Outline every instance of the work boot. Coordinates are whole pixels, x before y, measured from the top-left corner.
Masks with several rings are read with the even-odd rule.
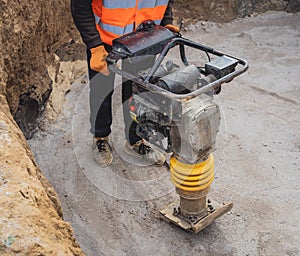
[[[112,152],[111,148],[108,142],[108,137],[103,137],[105,138],[95,138],[93,139],[92,152],[94,161],[100,166],[103,167],[107,167],[111,164],[113,159]]]
[[[130,145],[128,141],[125,142],[124,151],[128,154],[132,156],[136,157],[152,165],[158,166],[162,166],[164,163],[166,159],[163,153],[157,150],[152,148],[149,143],[143,140],[139,140],[139,141],[132,145]]]

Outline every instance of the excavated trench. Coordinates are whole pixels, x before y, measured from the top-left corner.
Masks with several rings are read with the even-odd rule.
[[[88,132],[87,78],[81,74],[85,73],[84,48],[69,14],[69,4],[59,0],[45,2],[39,1],[31,2],[0,1],[1,22],[0,93],[0,205],[1,209],[0,226],[0,255],[37,255],[82,255],[69,224],[62,220],[61,204],[65,220],[71,223],[77,240],[87,255],[184,255],[194,253],[204,255],[298,255],[300,251],[297,233],[299,229],[299,186],[299,136],[296,129],[299,125],[299,89],[298,85],[299,55],[299,15],[281,12],[258,15],[253,14],[271,10],[299,11],[299,0],[237,1],[176,1],[175,8],[176,22],[185,21],[184,37],[248,59],[251,67],[249,72],[226,87],[217,99],[222,109],[223,124],[218,140],[216,177],[211,193],[214,198],[221,201],[232,200],[235,204],[233,211],[196,236],[191,235],[160,221],[158,211],[176,198],[166,169],[138,167],[130,160],[124,158],[122,151],[121,121],[120,100],[120,90],[118,86],[114,95],[115,120],[112,140],[115,160],[108,173],[94,165],[90,156],[90,136]],[[28,139],[29,144],[41,169],[41,173],[15,121]],[[211,23],[206,21],[226,22],[249,15],[253,16],[226,24]],[[289,206],[289,219],[281,209],[287,202]],[[75,77],[81,77],[71,85]],[[54,188],[48,182],[43,175],[47,178]]]

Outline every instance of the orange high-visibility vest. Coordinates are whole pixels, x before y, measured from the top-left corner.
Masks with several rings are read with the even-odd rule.
[[[156,24],[160,24],[160,23],[163,18],[168,4],[168,0],[93,0],[92,3],[93,12],[95,16],[96,25],[101,37],[101,40],[105,43],[112,45],[112,40],[130,32],[134,31],[143,21],[148,20],[153,20]]]

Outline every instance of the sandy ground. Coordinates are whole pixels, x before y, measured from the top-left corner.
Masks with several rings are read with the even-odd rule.
[[[125,157],[122,148],[122,125],[120,121],[120,80],[116,84],[112,140],[115,160],[110,168],[100,169],[93,163],[90,153],[91,137],[88,132],[88,88],[85,76],[74,83],[68,94],[64,112],[55,124],[45,123],[43,128],[29,143],[41,168],[48,179],[54,186],[62,202],[65,219],[71,223],[80,244],[87,255],[267,255],[300,255],[300,226],[299,222],[300,210],[300,163],[299,159],[300,145],[300,99],[299,83],[300,79],[300,14],[289,14],[281,12],[276,12],[234,21],[228,24],[200,23],[191,27],[184,33],[185,37],[231,54],[249,60],[250,68],[246,73],[223,87],[222,93],[215,99],[222,111],[222,126],[217,140],[216,161],[216,178],[211,188],[210,197],[220,201],[234,201],[234,207],[231,212],[221,218],[197,235],[190,234],[159,220],[159,210],[177,198],[166,168],[150,168],[141,164],[134,165],[133,160]]]

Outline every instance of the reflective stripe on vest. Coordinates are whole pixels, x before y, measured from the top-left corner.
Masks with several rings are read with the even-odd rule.
[[[135,8],[136,6],[136,0],[103,0],[102,5],[104,6],[102,7],[114,9],[115,8],[123,8],[121,9],[128,8]]]
[[[110,32],[119,36],[132,32],[134,29],[134,24],[129,24],[124,27],[122,27],[106,24],[102,22],[100,22],[100,18],[99,17],[95,15],[97,21],[98,20],[99,20],[98,24],[102,29]]]
[[[138,9],[147,8],[152,8],[158,6],[164,6],[168,4],[168,0],[148,0],[144,1],[139,1],[138,5]]]
[[[95,19],[95,23],[99,25],[100,21],[100,17],[95,14],[94,15]]]
[[[144,0],[138,1],[138,5],[136,2],[136,0],[103,0],[102,4],[103,6],[103,7],[111,9],[120,8],[124,9],[125,8],[136,8],[137,5],[138,7],[138,9],[147,8],[153,8],[157,6],[164,6],[168,4],[168,0]]]

